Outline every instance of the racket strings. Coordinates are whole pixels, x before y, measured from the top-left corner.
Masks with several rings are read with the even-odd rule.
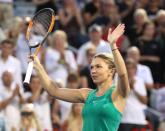
[[[48,34],[51,30],[52,23],[54,23],[54,18],[53,20],[54,16],[53,18],[54,14],[54,10],[53,12],[51,9],[44,9],[40,11],[33,17],[31,22],[32,22],[31,26],[30,26],[29,30],[26,30],[30,33],[27,33],[27,37],[29,46],[34,48],[38,46],[38,45],[43,43],[45,41],[43,41]]]
[[[41,12],[34,17],[33,20],[33,26],[31,30],[31,33],[35,33],[33,34],[44,36],[49,30],[50,24],[51,26],[52,18],[52,12],[48,10],[48,11]]]
[[[34,17],[33,22],[34,25],[33,26],[35,33],[37,33],[41,35],[45,35],[45,33],[47,33],[51,24],[52,18],[52,13],[48,11],[44,12],[42,12],[35,16],[37,17]]]

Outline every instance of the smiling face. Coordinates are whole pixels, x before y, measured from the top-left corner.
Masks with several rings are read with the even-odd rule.
[[[92,79],[95,84],[100,85],[106,81],[110,79],[113,79],[114,72],[115,73],[113,69],[110,69],[110,67],[106,61],[108,60],[103,60],[105,59],[99,57],[95,57],[92,61],[91,66],[91,75]]]

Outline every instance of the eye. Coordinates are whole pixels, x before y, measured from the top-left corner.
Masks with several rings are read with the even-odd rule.
[[[90,69],[93,69],[93,66],[90,66]]]
[[[102,68],[102,66],[100,65],[96,65],[96,68]]]

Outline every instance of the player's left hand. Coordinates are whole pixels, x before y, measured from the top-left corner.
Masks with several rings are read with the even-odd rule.
[[[112,30],[110,27],[108,34],[108,40],[110,44],[112,44],[116,43],[116,42],[120,36],[122,36],[125,30],[125,25],[123,24],[119,24],[112,32]]]

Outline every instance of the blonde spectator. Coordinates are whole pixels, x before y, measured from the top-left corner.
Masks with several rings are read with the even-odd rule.
[[[62,129],[64,131],[82,131],[82,121],[83,123],[81,114],[82,110],[83,104],[78,103],[74,103],[72,106],[70,114],[68,118],[64,123]]]
[[[52,40],[52,44],[51,47],[48,47],[45,54],[45,67],[49,75],[54,81],[58,80],[62,80],[62,83],[64,83],[64,87],[66,87],[67,79],[69,72],[76,72],[77,70],[77,65],[73,52],[69,50],[67,50],[67,44],[68,44],[67,40],[67,36],[65,32],[60,30],[56,30],[53,34]]]
[[[13,16],[13,5],[14,1],[13,3],[14,0],[0,0],[0,18],[1,16],[0,21],[0,27],[1,25],[3,29],[4,29],[11,25],[12,24],[11,20]]]
[[[149,21],[149,18],[146,11],[143,9],[136,9],[134,15],[134,25],[131,25],[131,28],[127,31],[129,38],[133,45],[134,43],[137,38],[138,37],[140,36],[143,29],[144,22],[145,23]]]
[[[23,21],[22,18],[17,16],[18,17],[13,17],[11,21],[12,21],[12,24],[8,26],[7,30],[5,30],[7,37],[7,38],[11,39],[14,43],[16,43],[20,32],[21,30],[22,25]]]
[[[159,10],[156,15],[155,21],[158,27],[157,29],[158,33],[159,36],[164,28],[165,23],[164,25],[165,22],[165,10]]]
[[[135,22],[136,22],[139,24],[144,22],[142,21],[147,22],[149,19],[147,13],[144,9],[140,8],[138,10],[137,8],[134,14],[134,18]],[[140,20],[141,17],[141,22]],[[139,21],[136,21],[137,20]]]
[[[142,33],[141,37],[138,38],[134,44],[139,50],[141,53],[140,61],[142,65],[143,64],[149,66],[149,67],[151,70],[151,71],[154,81],[155,84],[161,82],[163,77],[161,73],[162,72],[161,65],[161,57],[164,55],[163,50],[163,49],[158,41],[156,41],[155,36],[154,38],[156,32],[156,28],[153,22],[149,21],[149,22],[144,23],[142,31]]]
[[[162,9],[158,11],[156,15],[156,20],[159,24],[159,21],[165,17],[165,10],[162,10]]]
[[[33,104],[29,104],[31,103],[23,105],[21,113],[21,118],[20,127],[20,131],[42,131],[36,116],[35,113],[34,109]]]

